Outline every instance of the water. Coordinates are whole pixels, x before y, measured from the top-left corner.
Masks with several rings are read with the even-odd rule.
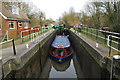
[[[44,68],[43,69],[42,73],[40,77],[43,78],[76,78],[77,80],[77,76],[75,66],[76,63],[73,63],[77,60],[76,59],[75,60],[76,56],[74,53],[73,58],[71,58],[71,59],[66,61],[62,63],[59,63],[55,61],[48,57],[47,61]]]
[[[53,61],[52,64],[52,66],[49,78],[77,78],[76,74],[73,63],[73,59],[68,61],[67,61],[64,63],[59,64],[58,62],[58,64]]]
[[[83,50],[81,50],[82,52],[81,53],[77,53],[73,52],[73,57],[69,60],[66,61],[62,63],[58,63],[49,57],[48,57],[45,65],[40,76],[40,78],[48,78],[49,80],[52,79],[57,79],[55,78],[59,79],[62,78],[66,79],[70,78],[68,79],[73,79],[74,77],[74,80],[82,79],[87,78],[101,78],[101,72],[103,73],[104,71],[102,69],[95,61],[92,57],[88,55],[88,53],[83,51]]]

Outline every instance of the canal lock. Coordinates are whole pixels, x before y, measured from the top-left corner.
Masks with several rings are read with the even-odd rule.
[[[39,78],[108,78],[109,76],[109,72],[105,69],[103,68],[98,64],[97,63],[85,48],[85,47],[82,46],[79,41],[80,41],[71,31],[67,30],[66,31],[67,35],[69,35],[69,39],[72,45],[73,51],[74,51],[73,56],[72,58],[64,63],[61,64],[57,63],[48,56],[49,52],[49,48],[56,35],[59,32],[56,32],[52,33],[52,34],[37,45],[32,49],[29,52],[36,50],[34,54],[32,55],[28,61],[24,62],[24,58],[30,57],[28,56],[24,56],[20,59],[23,60],[19,65],[17,64],[18,65],[13,64],[18,68],[12,70],[9,74],[6,75],[6,78]],[[18,66],[21,65],[22,63],[22,66]],[[14,60],[11,61],[14,62]]]

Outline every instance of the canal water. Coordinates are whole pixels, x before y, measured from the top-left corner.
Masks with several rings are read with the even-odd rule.
[[[78,62],[76,58],[76,54],[74,53],[73,52],[73,57],[71,59],[64,61],[66,62],[61,63],[55,62],[57,61],[52,60],[52,58],[48,57],[47,61],[44,67],[41,75],[39,76],[42,78],[50,78],[48,79],[55,78],[75,78],[73,79],[77,80],[77,76],[80,75],[78,73],[80,72],[77,72],[77,70],[80,71],[80,68],[78,63],[76,62]]]
[[[58,63],[49,57],[48,57],[45,65],[43,69],[42,67],[42,72],[40,76],[40,78],[50,78],[48,79],[57,78],[70,78],[68,79],[72,78],[72,79],[74,78],[76,80],[86,78],[91,78],[91,79],[95,78],[99,79],[104,78],[108,78],[109,80],[109,72],[98,64],[95,60],[86,49],[87,48],[84,48],[80,43],[79,45],[79,41],[76,40],[78,39],[74,40],[73,41],[74,37],[70,35],[70,37],[69,37],[73,50],[73,57],[69,60],[66,61],[62,63]]]

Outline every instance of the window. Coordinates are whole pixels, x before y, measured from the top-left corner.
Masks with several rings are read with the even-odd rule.
[[[14,22],[9,22],[9,28],[11,29],[15,29]]]
[[[28,23],[26,21],[24,24],[24,28],[28,28]]]
[[[18,22],[18,27],[22,27],[22,22]]]

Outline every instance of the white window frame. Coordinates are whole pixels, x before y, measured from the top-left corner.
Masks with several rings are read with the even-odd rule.
[[[18,22],[18,27],[21,27],[23,27],[19,25],[21,24],[22,26],[22,22]]]
[[[15,29],[15,27],[14,22],[10,21],[9,24],[9,28],[11,29]],[[11,23],[13,23],[13,28],[10,27]]]
[[[28,28],[28,22],[24,22],[24,27],[25,29]]]

